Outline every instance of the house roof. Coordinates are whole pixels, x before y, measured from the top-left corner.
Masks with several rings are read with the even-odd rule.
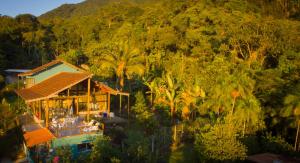
[[[5,70],[4,71],[4,72],[9,73],[24,73],[32,70],[28,69],[7,69]]]
[[[247,160],[255,163],[272,163],[276,161],[288,163],[300,162],[300,159],[293,158],[280,155],[269,153],[261,153],[263,154],[259,154],[248,156]]]
[[[59,59],[55,59],[57,60],[54,60],[41,66],[40,66],[29,71],[18,74],[18,76],[26,76],[35,74],[48,68],[57,64],[62,63],[63,63],[78,70],[82,72],[86,72],[86,71],[78,67],[64,61]]]
[[[99,82],[95,81],[96,85],[100,88],[101,91],[115,95],[117,95],[117,94],[129,96],[129,93],[119,91],[112,88],[101,82]]]
[[[32,147],[39,144],[47,142],[51,140],[56,137],[47,129],[45,128],[41,128],[33,131],[27,132],[25,132],[24,137],[27,147]]]
[[[79,73],[61,72],[29,88],[25,88],[20,90],[17,90],[16,93],[23,98],[26,102],[30,102],[49,98],[57,96],[58,93],[83,81],[87,79],[88,78],[92,77],[92,74],[86,73]]]

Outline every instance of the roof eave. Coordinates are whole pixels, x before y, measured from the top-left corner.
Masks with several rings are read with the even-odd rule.
[[[19,77],[26,76],[30,76],[46,69],[51,66],[61,63],[63,63],[81,72],[89,73],[87,71],[81,68],[71,64],[65,61],[60,59],[55,59],[57,60],[54,60],[46,64],[40,66],[28,72],[26,72],[18,74]],[[37,71],[36,69],[41,68],[39,67],[43,67],[42,69],[41,69]],[[42,66],[46,66],[44,67]]]

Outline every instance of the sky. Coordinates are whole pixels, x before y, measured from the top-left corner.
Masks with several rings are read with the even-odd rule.
[[[82,0],[0,0],[0,14],[2,15],[6,15],[14,17],[19,14],[29,13],[36,16],[39,16],[44,13],[58,7],[63,4],[68,3],[78,3],[84,1]]]

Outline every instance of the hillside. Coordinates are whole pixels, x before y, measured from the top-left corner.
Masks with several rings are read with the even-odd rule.
[[[86,0],[82,2],[77,4],[65,4],[53,10],[43,14],[38,18],[43,19],[48,19],[56,17],[63,18],[69,18],[73,16],[84,16],[92,14],[98,11],[102,7],[114,3],[133,3],[138,4],[149,5],[161,2],[163,2],[158,0]],[[264,15],[271,15],[277,17],[289,17],[295,19],[299,19],[299,6],[295,0],[295,2],[282,0],[277,2],[273,1],[247,0],[246,3],[248,3],[249,7],[253,9],[257,12],[259,12]],[[219,4],[234,3],[236,4],[235,8],[239,8],[239,1],[226,1],[220,0],[222,1],[212,1],[212,3]],[[242,6],[248,5],[244,3]],[[201,0],[195,0],[198,1],[203,1]]]
[[[41,20],[57,18],[69,18],[73,16],[85,16],[94,14],[98,12],[104,6],[114,3],[128,3],[143,4],[143,5],[151,3],[155,3],[159,0],[133,0],[129,1],[119,0],[87,0],[77,4],[65,4],[59,7],[41,15],[39,18]]]
[[[65,4],[53,10],[43,14],[38,18],[43,19],[49,19],[57,17],[60,18],[69,18],[76,15],[81,16],[92,14],[96,12],[100,7],[107,4],[113,0],[89,0],[76,4]],[[116,1],[118,0],[115,0]]]

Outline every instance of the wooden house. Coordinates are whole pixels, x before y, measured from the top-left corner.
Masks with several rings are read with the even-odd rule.
[[[24,88],[21,88],[15,91],[25,102],[28,107],[28,112],[35,123],[39,126],[37,131],[29,129],[25,133],[24,138],[32,141],[25,142],[26,145],[32,147],[39,144],[51,141],[52,147],[56,147],[69,141],[75,146],[80,145],[82,146],[82,142],[86,142],[87,135],[102,135],[101,129],[98,124],[93,124],[91,121],[92,117],[99,117],[102,112],[106,117],[110,115],[110,103],[111,95],[125,95],[129,97],[129,93],[120,92],[111,88],[103,83],[92,80],[93,74],[73,65],[61,60],[55,60],[53,61],[27,72],[22,73],[18,75],[24,82]],[[48,139],[42,139],[42,135],[35,133],[44,133]],[[38,140],[33,142],[32,140]]]

